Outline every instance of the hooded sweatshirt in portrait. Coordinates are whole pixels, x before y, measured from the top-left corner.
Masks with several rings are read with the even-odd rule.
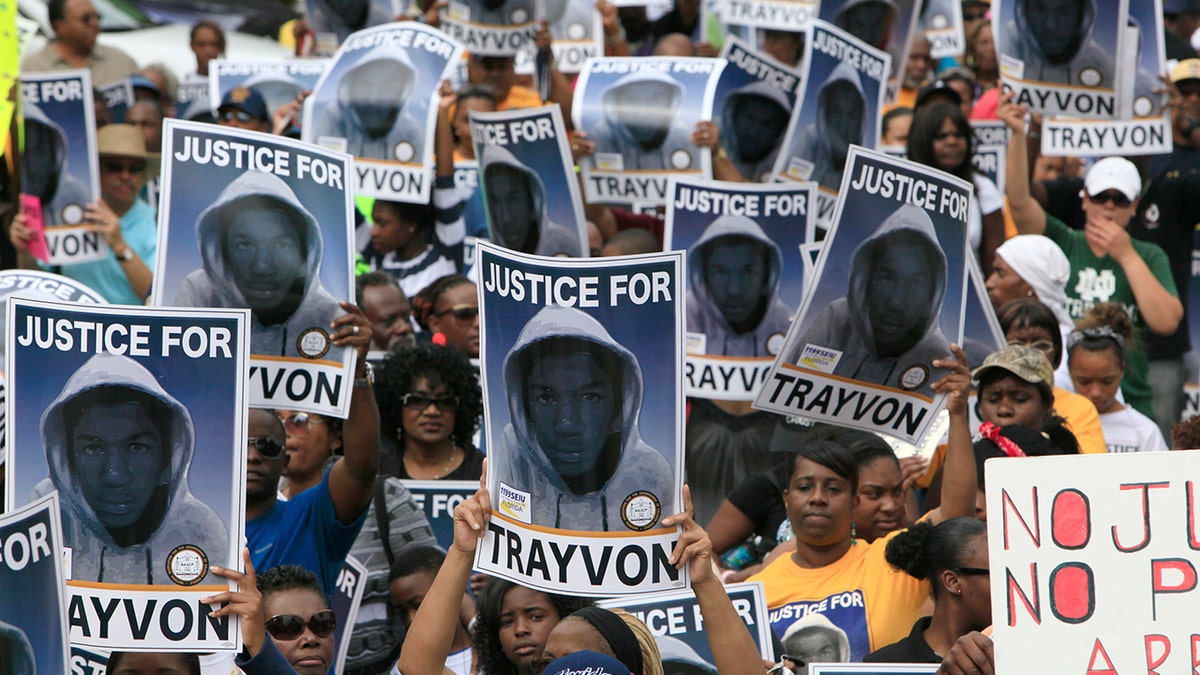
[[[885,219],[873,236],[859,245],[854,251],[847,295],[832,302],[811,321],[807,332],[797,344],[799,351],[789,360],[797,362],[807,343],[838,351],[842,354],[832,374],[900,389],[902,377],[913,368],[923,368],[926,376],[919,387],[906,389],[932,398],[931,363],[935,358],[950,358],[948,342],[940,330],[939,319],[946,291],[947,263],[929,216],[919,207],[903,205]],[[930,299],[919,326],[920,336],[910,348],[896,356],[882,356],[878,354],[870,316],[869,289],[878,256],[903,237],[908,245],[915,240],[925,249],[931,277]]]
[[[622,504],[626,497],[637,491],[651,492],[661,504],[668,504],[673,488],[673,474],[664,456],[641,439],[638,422],[643,394],[642,371],[634,354],[614,340],[597,320],[577,309],[553,306],[542,310],[526,324],[502,366],[511,421],[504,429],[496,462],[500,483],[531,494],[533,525],[563,529],[590,531],[628,531],[622,520]],[[597,465],[613,452],[620,452],[614,472],[598,491],[575,495],[555,469],[538,440],[532,422],[527,415],[525,369],[533,365],[524,363],[524,352],[548,341],[570,337],[594,345],[596,351],[608,351],[620,365],[620,373],[606,373],[619,388],[620,398],[614,401],[614,419],[620,428],[610,433],[609,442]]]
[[[237,286],[225,256],[223,220],[238,209],[237,202],[250,197],[271,199],[293,214],[292,223],[297,226],[306,254],[305,275],[294,282],[301,298],[294,311],[283,320],[264,323],[258,312],[252,312],[251,353],[255,355],[302,357],[297,347],[297,339],[304,330],[315,326],[327,330],[330,321],[342,311],[334,297],[323,288],[320,279],[320,264],[323,252],[323,242],[318,223],[283,180],[272,174],[248,171],[229,184],[214,203],[202,212],[196,222],[196,239],[200,248],[203,267],[192,272],[181,283],[174,300],[175,306],[228,308],[249,307],[248,303]]]
[[[89,188],[68,170],[69,142],[65,130],[34,104],[24,103],[24,120],[27,140],[33,138],[39,129],[45,133],[44,137],[50,141],[50,147],[34,148],[29,142],[21,155],[22,173],[25,181],[23,191],[41,198],[44,224],[50,226],[79,224],[82,220],[84,208],[93,201]]]
[[[600,95],[603,114],[593,133],[600,145],[597,151],[622,155],[625,170],[696,170],[700,168],[699,149],[691,143],[691,128],[679,121],[678,114],[686,96],[683,85],[666,74],[652,71],[636,71],[623,76],[605,88]],[[632,128],[657,119],[662,124],[658,128],[659,133],[644,144],[638,141]],[[636,101],[618,100],[626,89],[639,85],[638,91],[648,84],[655,94],[636,97]],[[663,116],[667,113],[671,114],[669,119]]]
[[[847,60],[835,67],[820,90],[816,120],[805,127],[796,143],[793,154],[813,164],[813,170],[808,179],[817,182],[821,187],[835,191],[840,189],[845,161],[851,144],[862,144],[868,137],[867,100],[858,70]],[[854,94],[848,103],[852,107],[857,107],[860,124],[852,128],[845,120],[844,112],[831,109],[833,96],[840,90],[849,90]]]
[[[773,170],[783,137],[782,133],[774,138],[773,147],[764,155],[757,158],[748,155],[748,150],[740,140],[744,138],[753,140],[763,129],[744,128],[742,134],[738,133],[739,118],[734,113],[743,102],[753,99],[759,99],[773,106],[783,121],[782,129],[786,131],[787,122],[791,115],[792,107],[787,95],[777,87],[762,81],[756,81],[736,89],[727,95],[723,109],[720,137],[721,143],[727,151],[730,160],[742,176],[751,181],[766,182]]]
[[[483,148],[479,161],[479,173],[490,225],[492,241],[504,247],[523,252],[546,256],[566,255],[572,257],[580,257],[582,251],[577,233],[562,225],[553,222],[548,212],[546,188],[540,176],[525,165],[504,147],[489,145]],[[527,185],[530,198],[530,220],[536,218],[537,224],[531,228],[522,223],[498,223],[495,204],[488,204],[489,186],[496,167],[507,167],[519,173]]]
[[[373,26],[392,22],[394,17],[390,0],[306,0],[305,5],[307,22],[316,33],[331,32],[337,35],[338,44],[343,43],[351,33]]]
[[[791,322],[792,310],[777,297],[783,270],[782,255],[778,247],[752,219],[739,215],[724,215],[712,222],[688,252],[689,289],[687,299],[687,331],[706,335],[705,354],[724,356],[753,357],[766,357],[775,355],[768,349],[768,341],[774,336],[779,336],[778,345],[782,344]],[[768,268],[759,306],[750,317],[760,317],[753,327],[739,332],[731,325],[712,298],[706,277],[705,251],[714,246],[728,245],[739,240],[750,240],[764,245],[768,253]]]
[[[175,585],[167,574],[166,557],[177,545],[197,545],[214,564],[228,559],[228,533],[225,525],[214,511],[191,494],[187,475],[193,457],[195,432],[190,412],[177,400],[161,388],[155,377],[140,364],[124,356],[101,354],[91,358],[71,376],[56,399],[42,415],[40,426],[50,476],[35,487],[35,498],[56,489],[60,495],[64,546],[71,550],[71,571],[75,580],[111,583]],[[146,540],[119,545],[110,529],[103,524],[84,496],[71,457],[71,439],[67,437],[68,420],[64,419],[64,406],[82,394],[99,387],[117,387],[138,391],[161,402],[171,413],[170,436],[162,450],[169,454],[169,462],[159,471],[155,491],[135,526],[155,528]],[[203,583],[222,583],[219,577],[208,574]]]
[[[1029,2],[1038,0],[1016,0],[1013,7],[1014,17],[1006,23],[1004,33],[998,37],[998,52],[1024,62],[1023,79],[1090,87],[1115,87],[1115,67],[1112,59],[1092,36],[1097,14],[1095,0],[1075,0],[1081,4],[1081,20],[1070,23],[1073,29],[1069,43],[1051,53],[1037,39],[1038,35],[1053,31],[1053,35],[1043,35],[1043,39],[1060,37],[1054,29],[1034,24],[1028,15]]]

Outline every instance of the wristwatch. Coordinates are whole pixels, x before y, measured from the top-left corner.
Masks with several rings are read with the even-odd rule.
[[[353,384],[355,389],[369,389],[373,387],[375,380],[375,375],[373,365],[369,362],[364,362],[364,377],[354,379]]]
[[[134,260],[135,254],[131,247],[126,246],[125,250],[120,254],[115,254],[118,259],[123,262],[130,262]]]

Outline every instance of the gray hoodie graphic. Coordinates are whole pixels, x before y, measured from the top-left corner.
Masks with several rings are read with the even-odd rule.
[[[808,179],[818,183],[822,187],[837,192],[840,188],[845,162],[850,144],[861,144],[868,136],[868,105],[859,73],[849,62],[842,62],[832,71],[818,94],[817,119],[805,128],[797,141],[793,143],[794,150],[792,154],[814,163],[813,173]],[[860,125],[854,127],[845,122],[844,116],[831,108],[836,92],[849,89],[856,95],[849,102],[852,107],[856,107],[860,118]]]
[[[82,222],[83,211],[93,199],[87,186],[68,169],[69,143],[65,130],[50,118],[35,104],[25,103],[24,108],[24,120],[27,143],[25,151],[21,154],[23,191],[41,198],[44,224],[48,226],[75,225]],[[41,139],[49,143],[48,148],[33,139]]]
[[[679,121],[679,113],[686,97],[683,85],[668,75],[651,71],[637,71],[623,76],[605,88],[600,96],[603,113],[602,118],[592,133],[597,143],[597,153],[617,153],[623,156],[624,170],[699,170],[699,149],[690,142],[691,128]],[[628,108],[629,102],[619,100],[627,87],[649,84],[654,84],[657,93]],[[649,120],[652,126],[647,126],[645,140],[639,142],[634,131],[646,124],[651,107],[657,116],[670,113],[670,120]]]
[[[138,363],[124,356],[101,354],[91,358],[73,374],[51,406],[43,413],[40,424],[42,440],[50,475],[35,488],[36,497],[57,489],[60,495],[64,545],[72,550],[71,566],[74,580],[132,584],[175,584],[167,575],[165,558],[175,547],[186,544],[198,546],[214,564],[228,559],[228,536],[226,526],[213,510],[192,495],[188,483],[188,472],[193,456],[195,432],[191,415],[183,405],[164,390],[152,374]],[[155,491],[138,522],[142,526],[145,519],[157,519],[158,523],[149,538],[121,546],[99,518],[82,493],[71,458],[71,439],[67,437],[68,425],[77,421],[65,419],[65,407],[78,396],[99,388],[113,388],[113,396],[120,396],[119,389],[133,390],[158,400],[171,412],[169,443],[163,445],[169,456],[169,464],[161,471]],[[221,583],[219,578],[209,574],[203,581],[207,583]]]
[[[1072,32],[1067,43],[1055,45],[1057,34],[1056,27],[1043,25],[1028,16],[1029,0],[1018,0],[1013,4],[1014,18],[1006,22],[1004,32],[997,36],[1000,53],[1024,61],[1023,79],[1089,87],[1115,87],[1116,70],[1112,58],[1092,37],[1097,15],[1095,0],[1074,0],[1081,5],[1081,19],[1077,22],[1071,21]],[[1080,78],[1086,70],[1089,75]]]
[[[912,366],[920,365],[929,371],[932,359],[950,356],[948,343],[939,326],[939,318],[946,291],[946,257],[938,242],[932,222],[923,209],[905,204],[885,219],[873,236],[859,245],[854,252],[847,295],[832,302],[809,324],[809,328],[797,345],[799,352],[791,355],[790,362],[797,363],[806,344],[842,351],[842,356],[832,374],[900,389],[901,376]],[[926,259],[932,262],[932,294],[919,328],[920,336],[912,346],[898,355],[887,357],[878,355],[870,315],[869,288],[879,255],[902,239],[907,243],[918,241],[926,250]],[[932,377],[926,377],[924,383],[915,389],[916,393],[932,397]]]
[[[272,174],[248,171],[229,184],[214,203],[202,212],[196,222],[196,238],[201,252],[203,267],[190,273],[179,286],[174,301],[177,306],[200,307],[249,307],[247,301],[239,290],[227,265],[223,244],[224,236],[222,220],[238,208],[237,202],[252,197],[265,197],[276,201],[294,214],[293,222],[301,231],[306,250],[306,276],[296,283],[302,284],[303,294],[297,307],[284,321],[264,324],[256,311],[252,315],[251,353],[257,355],[303,357],[297,348],[297,339],[304,330],[313,327],[327,328],[330,321],[341,312],[336,299],[322,286],[320,279],[320,264],[323,253],[323,242],[318,223],[283,180]]]
[[[720,136],[721,142],[727,151],[730,159],[741,175],[749,180],[760,182],[767,182],[777,160],[780,145],[783,138],[782,134],[775,138],[773,148],[762,157],[753,157],[748,155],[742,139],[753,140],[755,135],[762,133],[762,129],[744,128],[744,123],[740,124],[735,113],[743,102],[753,99],[759,99],[772,105],[781,116],[786,130],[786,122],[792,115],[792,106],[786,94],[776,87],[761,81],[756,81],[738,88],[727,95],[723,108]]]
[[[718,218],[708,226],[701,237],[688,251],[689,292],[687,298],[687,331],[706,334],[706,354],[725,356],[756,357],[773,356],[766,346],[770,337],[787,335],[793,311],[777,297],[783,270],[782,255],[778,247],[753,220],[745,216],[725,215]],[[766,282],[760,297],[760,321],[748,332],[736,332],[712,299],[706,278],[705,251],[711,247],[735,243],[739,241],[751,240],[767,247],[769,267]]]
[[[563,529],[590,531],[625,531],[621,511],[623,499],[638,490],[650,492],[664,505],[673,493],[673,474],[664,456],[641,439],[638,422],[643,396],[642,371],[635,355],[614,340],[598,321],[578,309],[552,306],[542,310],[526,324],[502,365],[511,421],[504,429],[497,457],[499,481],[514,488],[531,493],[533,525]],[[599,491],[575,495],[554,468],[537,438],[526,408],[526,375],[522,372],[527,351],[565,338],[591,343],[597,352],[606,351],[620,363],[620,373],[607,373],[620,387],[620,431],[615,433],[606,454],[620,452],[615,470]]]
[[[316,33],[335,33],[339,45],[352,33],[373,26],[388,23],[394,20],[391,0],[305,0],[307,22]]]
[[[504,147],[490,145],[483,148],[479,162],[479,171],[487,212],[492,241],[504,247],[523,252],[546,256],[565,255],[575,257],[583,255],[578,234],[564,226],[553,222],[548,213],[546,188],[540,176],[525,165]],[[530,220],[528,224],[517,222],[498,222],[497,205],[488,202],[492,192],[489,188],[498,167],[507,167],[519,173],[527,183],[530,199]]]

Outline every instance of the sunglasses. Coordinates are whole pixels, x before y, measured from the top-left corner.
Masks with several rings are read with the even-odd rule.
[[[261,458],[269,460],[278,459],[283,456],[286,447],[273,437],[248,437],[248,447],[254,448],[258,453]]]
[[[414,411],[422,411],[428,408],[431,404],[436,406],[441,411],[452,411],[456,409],[459,403],[459,398],[456,396],[449,396],[433,397],[426,395],[414,393],[408,393],[401,397],[402,406],[407,409]]]
[[[288,436],[304,437],[308,434],[312,425],[325,423],[323,419],[314,418],[306,413],[295,413],[282,420],[286,432]]]
[[[265,627],[268,633],[276,640],[292,640],[301,636],[306,625],[313,634],[319,638],[329,637],[334,632],[337,622],[336,615],[330,610],[322,610],[314,614],[306,621],[296,614],[286,614],[273,616],[265,622]]]
[[[1102,205],[1106,203],[1111,202],[1115,207],[1122,208],[1128,207],[1132,202],[1125,194],[1118,191],[1106,191],[1099,194],[1089,196],[1090,201]]]
[[[248,123],[257,119],[252,115],[240,110],[227,110],[219,112],[219,117],[221,121],[231,122],[235,120],[244,123]]]
[[[1182,98],[1188,98],[1194,96],[1200,97],[1200,86],[1186,86],[1182,87],[1178,87],[1177,90]]]
[[[143,161],[125,160],[127,161],[106,159],[100,163],[101,168],[108,173],[128,173],[132,175],[141,175],[146,171],[147,163]]]
[[[440,318],[448,314],[452,314],[456,320],[462,323],[468,323],[474,320],[479,314],[479,307],[476,305],[456,305],[448,309],[434,315]]]
[[[985,568],[965,567],[961,567],[959,568],[954,568],[954,572],[960,575],[973,576],[990,576],[990,570]]]

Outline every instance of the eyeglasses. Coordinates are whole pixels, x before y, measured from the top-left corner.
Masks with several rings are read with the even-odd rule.
[[[959,575],[972,576],[990,576],[990,570],[985,568],[965,567],[953,568],[953,571]]]
[[[256,450],[263,459],[271,460],[278,459],[284,455],[285,446],[273,437],[248,437],[248,447]]]
[[[313,614],[307,621],[297,615],[291,614],[277,615],[272,617],[265,622],[265,627],[268,633],[276,640],[292,640],[300,637],[306,624],[313,634],[320,638],[328,637],[334,632],[337,622],[336,615],[330,610],[323,610]]]
[[[301,437],[305,436],[309,433],[311,425],[324,423],[324,419],[315,418],[305,413],[295,413],[282,420],[287,435]]]
[[[1043,340],[1028,342],[1017,340],[1011,340],[1007,342],[1007,346],[1025,346],[1033,348],[1043,352],[1048,352],[1054,350],[1054,344],[1052,341],[1043,339]]]
[[[1121,208],[1127,207],[1131,204],[1131,200],[1123,193],[1118,191],[1113,190],[1094,195],[1089,195],[1089,200],[1097,204],[1104,204],[1110,202],[1116,207]]]
[[[128,173],[135,176],[141,175],[146,171],[147,165],[146,161],[130,160],[119,160],[105,159],[99,164],[104,171],[110,173]]]
[[[446,315],[452,313],[455,319],[462,323],[468,323],[474,320],[479,314],[479,309],[477,305],[456,305],[448,309],[433,315],[440,318]]]
[[[436,406],[439,410],[444,412],[456,410],[460,399],[456,396],[450,396],[432,397],[427,395],[414,393],[408,393],[401,397],[401,402],[404,408],[415,411],[422,411],[428,408],[431,404]]]
[[[85,25],[97,25],[101,23],[101,15],[98,13],[92,12],[94,13],[85,14],[74,19]]]
[[[221,121],[230,122],[235,120],[244,123],[248,123],[257,119],[252,115],[240,110],[230,110],[219,111],[219,118]]]

